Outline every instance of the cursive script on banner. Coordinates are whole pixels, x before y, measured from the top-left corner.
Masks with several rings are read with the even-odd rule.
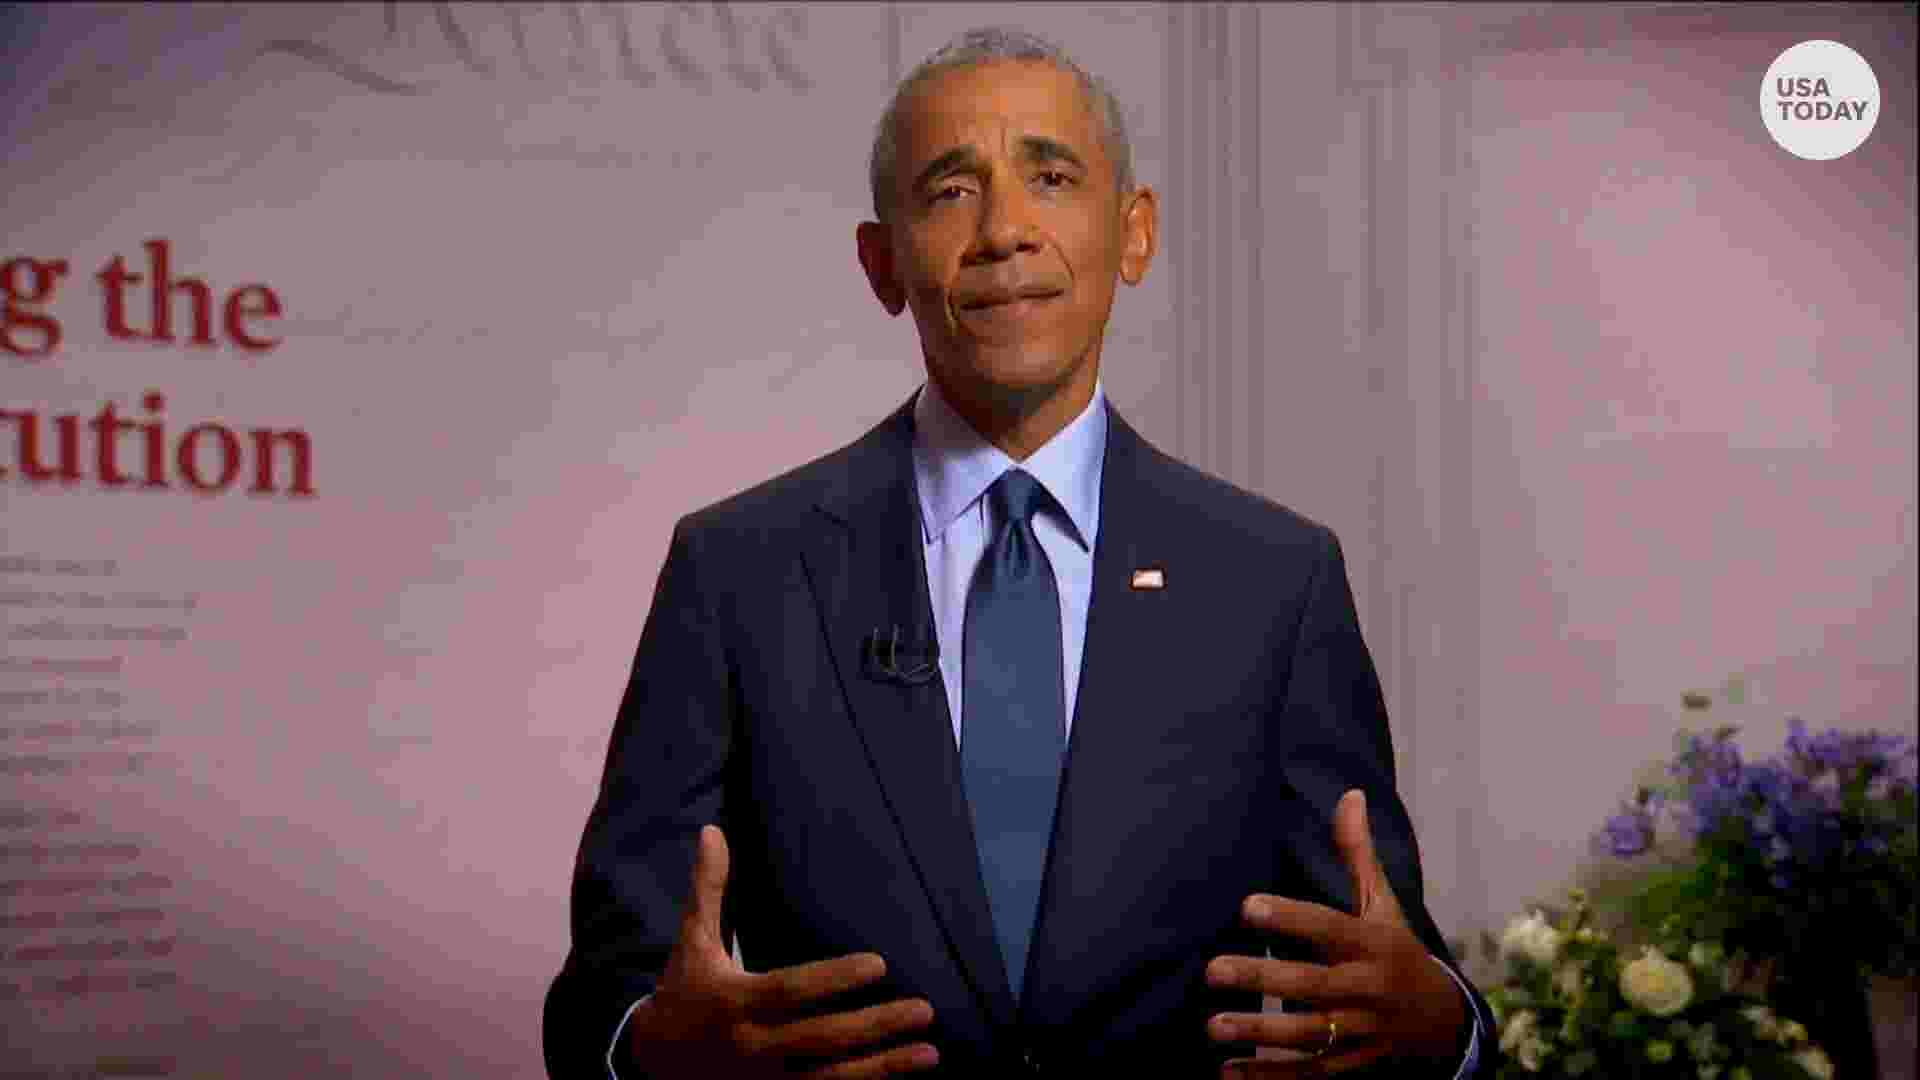
[[[545,80],[558,64],[573,77],[598,69],[604,47],[611,46],[616,77],[639,87],[653,87],[664,73],[682,85],[707,91],[723,80],[755,92],[776,85],[800,94],[814,85],[795,54],[795,40],[804,37],[805,17],[801,8],[752,5],[746,15],[728,3],[644,5],[618,3],[496,4],[408,3],[384,0],[385,43],[392,44],[401,32],[401,13],[431,21],[430,31],[473,76],[501,79],[508,49],[521,78]],[[266,42],[261,52],[296,56],[373,92],[422,95],[443,87],[443,83],[412,80],[386,73],[319,40],[282,38]],[[532,46],[528,29],[552,30],[565,27],[564,47]],[[486,23],[481,14],[504,14],[507,40],[474,31],[481,26],[497,31],[500,22]],[[417,25],[409,27],[409,42],[416,38]]]

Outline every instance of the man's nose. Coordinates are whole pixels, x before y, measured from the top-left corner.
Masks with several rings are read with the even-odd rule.
[[[1024,191],[1015,186],[1000,184],[989,188],[983,195],[978,235],[975,245],[976,256],[983,260],[1006,259],[1016,254],[1036,252],[1039,248],[1038,232],[1031,214],[1032,206]]]

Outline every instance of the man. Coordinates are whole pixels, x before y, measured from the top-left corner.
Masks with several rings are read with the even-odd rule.
[[[1157,247],[1157,197],[1133,182],[1121,115],[1109,92],[1050,46],[1018,33],[976,30],[914,71],[883,116],[872,162],[876,220],[857,228],[858,259],[885,310],[913,312],[928,372],[927,384],[889,419],[850,446],[678,522],[618,717],[573,883],[573,948],[546,1001],[545,1055],[555,1078],[949,1075],[1216,1075],[1230,1062],[1254,1075],[1464,1076],[1489,1061],[1491,1024],[1423,907],[1415,839],[1397,794],[1379,684],[1359,631],[1338,543],[1325,527],[1174,461],[1148,445],[1106,404],[1097,373],[1116,280],[1142,281]],[[1262,993],[1286,1000],[1287,1012],[1260,1013]]]

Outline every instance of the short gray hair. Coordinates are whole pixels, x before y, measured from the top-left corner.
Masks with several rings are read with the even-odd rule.
[[[1061,48],[1027,31],[1009,27],[982,27],[965,32],[921,62],[897,86],[880,119],[869,161],[869,177],[876,219],[886,222],[895,195],[896,129],[900,106],[913,89],[939,74],[952,70],[1002,60],[1045,62],[1076,77],[1099,125],[1107,154],[1115,169],[1118,188],[1122,193],[1133,189],[1131,152],[1121,104],[1106,83],[1074,62]]]

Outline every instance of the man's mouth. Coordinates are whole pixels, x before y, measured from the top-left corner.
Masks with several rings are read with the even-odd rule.
[[[1037,287],[972,295],[959,304],[960,311],[969,313],[1007,309],[1008,313],[1027,311],[1061,295],[1063,290]]]

